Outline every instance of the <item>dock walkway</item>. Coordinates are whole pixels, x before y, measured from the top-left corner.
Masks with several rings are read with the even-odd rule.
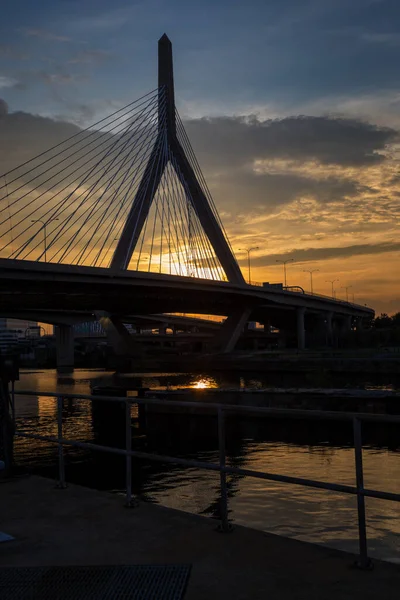
[[[47,479],[32,476],[0,483],[0,531],[14,536],[16,540],[0,543],[0,566],[95,565],[189,563],[193,565],[186,600],[249,600],[370,600],[380,598],[387,600],[398,600],[400,585],[400,566],[376,561],[373,572],[363,572],[351,567],[355,557],[348,554],[238,526],[229,534],[216,533],[216,521],[152,504],[140,503],[138,507],[129,509],[123,507],[124,497],[73,485],[64,490],[55,489],[54,482]]]

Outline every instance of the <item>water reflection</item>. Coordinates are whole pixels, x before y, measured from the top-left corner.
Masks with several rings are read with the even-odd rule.
[[[256,418],[230,417],[227,421],[226,453],[229,464],[238,467],[354,485],[354,454],[351,446],[352,432],[345,424],[287,421]],[[350,496],[234,475],[227,478],[230,517],[236,522],[275,533],[355,551],[357,542],[355,499]],[[133,460],[134,492],[149,501],[218,518],[220,501],[219,474],[141,460]],[[194,418],[189,415],[148,413],[145,425],[139,421],[137,412],[133,412],[133,445],[136,449],[213,462],[218,462],[217,428],[215,418],[209,415]],[[42,391],[67,391],[85,394],[90,392],[90,385],[114,385],[117,379],[113,373],[85,371],[76,371],[72,377],[59,379],[54,371],[22,374],[19,389],[37,389],[37,397],[18,398],[16,408],[19,427],[51,436],[56,434],[56,401],[40,395]],[[398,432],[384,426],[371,426],[365,430],[365,439],[370,445],[364,452],[365,483],[367,487],[400,493],[398,441]],[[124,418],[113,417],[114,427],[106,415],[96,415],[89,401],[65,400],[63,404],[63,429],[66,438],[119,446],[125,443]],[[124,489],[125,463],[123,457],[66,447],[67,479],[100,489],[119,490]],[[400,559],[399,504],[367,498],[368,533],[371,553],[382,558]],[[54,475],[57,453],[56,446],[42,442],[18,438],[16,444],[17,461],[47,475]],[[129,379],[144,385],[151,382],[159,389],[189,387],[199,390],[218,387],[222,381],[208,375],[174,374],[133,374]]]
[[[194,389],[209,389],[218,388],[219,386],[215,378],[211,377],[200,376],[196,378],[187,386]]]

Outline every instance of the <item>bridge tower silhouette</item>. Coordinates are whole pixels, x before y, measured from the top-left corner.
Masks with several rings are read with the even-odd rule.
[[[144,173],[130,212],[111,263],[112,267],[127,268],[137,243],[156,191],[159,185],[164,171],[169,161],[177,166],[176,173],[199,219],[230,282],[243,283],[244,279],[237,263],[226,240],[223,232],[211,208],[204,192],[177,136],[172,49],[172,44],[165,33],[158,42],[158,86],[160,91],[159,98],[158,135],[147,167]],[[165,96],[166,110],[161,107]],[[168,151],[163,152],[163,141]]]
[[[148,271],[227,281],[238,284],[245,283],[239,266],[234,256],[213,200],[175,105],[172,48],[170,39],[164,34],[158,42],[158,87],[152,91],[86,129],[80,129],[67,139],[20,165],[13,165],[0,179],[0,201],[4,208],[0,220],[0,257],[91,266],[105,266],[115,270],[141,270],[144,262]]]

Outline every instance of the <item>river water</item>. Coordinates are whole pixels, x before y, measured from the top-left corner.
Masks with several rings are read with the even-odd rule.
[[[356,498],[350,495],[245,477],[228,477],[229,514],[232,522],[278,534],[353,552],[358,552]],[[237,419],[227,425],[227,463],[245,468],[344,484],[355,485],[354,450],[349,444],[350,432],[332,430],[320,423],[306,426],[297,422],[288,427],[275,421]],[[143,461],[134,461],[133,491],[145,500],[186,511],[217,518],[219,499],[219,475],[213,472]],[[35,390],[38,396],[16,396],[16,413],[18,429],[54,436],[57,430],[55,401],[40,394],[53,391],[89,394],[92,385],[116,384],[112,373],[93,370],[76,370],[72,375],[60,376],[53,370],[30,371],[24,370],[15,390]],[[157,417],[144,433],[134,426],[133,448],[213,462],[219,462],[215,424],[210,417],[194,418],[166,415]],[[122,458],[75,448],[66,448],[67,480],[100,489],[122,492],[124,488],[124,463]],[[400,503],[367,498],[368,543],[371,556],[400,563]],[[392,443],[388,446],[381,440],[363,448],[365,487],[400,493],[400,447]],[[95,422],[90,401],[66,400],[63,412],[64,438],[114,445],[106,424]],[[46,442],[17,438],[15,451],[18,464],[43,475],[56,476],[57,449]],[[164,390],[166,385],[198,388],[231,385],[230,381],[211,377],[171,374],[148,374],[141,378],[144,386]],[[245,382],[257,387],[258,381]]]

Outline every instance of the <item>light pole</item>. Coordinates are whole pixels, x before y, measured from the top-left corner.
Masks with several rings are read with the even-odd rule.
[[[310,270],[303,270],[303,272],[308,272],[310,275],[310,287],[311,295],[313,295],[313,273],[319,271],[319,269],[312,269]]]
[[[291,259],[283,260],[276,260],[277,263],[281,263],[283,264],[284,272],[284,287],[287,287],[287,277],[286,264],[290,262],[293,262],[294,260],[292,257]]]
[[[345,289],[346,291],[346,302],[350,301],[348,299],[348,290],[353,286],[349,285],[351,286],[341,286],[341,289]]]
[[[258,246],[256,247],[252,247],[243,249],[239,249],[239,251],[242,251],[247,252],[248,260],[248,278],[250,286],[251,284],[251,266],[250,255],[251,251],[260,249],[259,248]]]
[[[334,295],[334,283],[338,281],[339,281],[339,279],[335,279],[333,280],[327,280],[326,283],[331,283],[332,289],[332,298],[336,297]]]
[[[40,219],[33,220],[30,222],[35,223],[39,222],[43,224],[44,237],[44,258],[46,263],[47,261],[47,241],[46,228],[49,223],[53,221],[57,221],[60,219],[56,218],[54,219],[50,219],[46,221],[44,221]]]

